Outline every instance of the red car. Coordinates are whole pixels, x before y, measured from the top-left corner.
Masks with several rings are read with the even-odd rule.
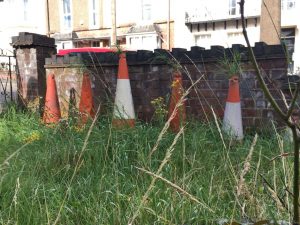
[[[113,52],[115,51],[109,48],[102,48],[90,47],[86,47],[84,48],[80,48],[64,49],[60,49],[57,54],[57,55],[62,56],[70,53],[74,53],[91,52],[95,53],[102,52]]]

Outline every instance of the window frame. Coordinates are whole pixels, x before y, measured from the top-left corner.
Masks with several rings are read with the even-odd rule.
[[[140,33],[142,34],[138,34],[127,36],[126,39],[127,46],[132,50],[152,50],[156,49],[161,48],[161,42],[159,38],[159,35],[154,33]],[[147,45],[147,42],[144,41],[148,38],[150,38],[150,45]],[[151,42],[152,40],[152,44]],[[148,40],[149,42],[149,39]]]
[[[99,0],[89,0],[89,27],[92,29],[99,28],[100,26],[100,5]]]
[[[292,10],[296,8],[296,1],[294,0],[281,0],[281,9],[284,10]],[[292,7],[289,6],[290,3],[292,3]]]
[[[294,27],[284,27],[286,28],[281,28],[281,32],[280,39],[282,43],[285,43],[288,53],[289,58],[290,58],[288,66],[288,73],[291,74],[292,74],[295,68],[294,67],[294,63],[293,56],[295,52],[296,34],[296,28]],[[284,30],[285,31],[290,33],[288,35],[284,34]],[[291,41],[290,43],[288,42]]]
[[[151,0],[141,0],[141,20],[145,22],[153,20],[152,19],[152,11],[153,5]]]
[[[237,1],[238,0],[229,0],[228,11],[228,15],[231,16],[235,16],[240,14],[239,11],[240,13],[239,5]]]
[[[73,4],[72,5],[72,0],[61,0],[61,30],[63,32],[68,32],[72,31],[73,27],[73,19],[72,12],[73,12],[72,8]],[[69,1],[69,6],[70,12],[65,13],[64,10],[64,5],[65,1]],[[65,18],[69,16],[70,18],[70,26],[66,26],[65,19]]]
[[[29,0],[23,0],[23,18],[25,22],[28,22],[29,21],[29,17],[28,17],[30,13],[29,14],[29,9],[28,4],[29,6]]]

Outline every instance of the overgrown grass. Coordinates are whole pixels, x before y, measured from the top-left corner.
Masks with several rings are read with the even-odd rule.
[[[67,122],[53,128],[46,127],[40,124],[38,117],[27,113],[20,113],[13,109],[0,117],[0,224],[53,224],[57,218],[58,224],[128,224],[140,203],[152,180],[152,176],[141,171],[137,167],[155,173],[164,158],[166,151],[172,143],[176,134],[168,132],[163,137],[157,149],[149,159],[149,154],[157,140],[162,127],[140,123],[133,129],[116,130],[112,128],[110,119],[102,116],[93,128],[82,159],[80,155],[89,127],[79,129]],[[176,144],[170,158],[159,175],[182,188],[202,204],[196,203],[173,187],[160,179],[156,181],[149,195],[138,214],[134,224],[216,224],[219,219],[224,218],[240,221],[246,218],[256,221],[263,219],[280,219],[289,220],[289,214],[291,197],[285,189],[291,190],[292,180],[292,157],[281,157],[271,160],[273,157],[289,150],[288,143],[284,143],[282,137],[274,132],[270,134],[260,134],[254,148],[253,155],[247,165],[249,169],[241,179],[240,175],[245,168],[245,162],[254,136],[248,135],[242,143],[230,146],[227,139],[224,147],[217,129],[214,124],[203,124],[195,121],[189,123]],[[76,167],[79,167],[71,183],[69,183]],[[287,210],[280,204],[281,199],[286,204]],[[59,207],[63,208],[58,218]]]

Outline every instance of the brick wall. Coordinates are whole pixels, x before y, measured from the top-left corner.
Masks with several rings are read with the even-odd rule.
[[[240,52],[242,59],[242,72],[240,80],[240,86],[243,121],[244,126],[249,128],[266,126],[266,122],[273,120],[278,120],[260,88],[256,79],[254,69],[247,56],[247,49],[240,45],[234,45],[232,49],[225,49],[219,46],[212,46],[210,50],[206,50],[199,47],[192,47],[190,52],[183,49],[173,49],[171,54],[164,50],[147,51],[127,52],[127,59],[136,114],[140,120],[150,121],[153,115],[154,109],[151,104],[152,100],[161,96],[167,99],[170,94],[172,79],[172,56],[185,68],[183,72],[183,83],[186,90],[191,84],[199,80],[197,84],[192,88],[186,102],[188,116],[203,120],[211,120],[212,116],[211,107],[219,118],[223,116],[228,87],[228,77],[225,71],[222,71],[218,65],[218,60],[223,57],[224,53],[228,55],[234,50]],[[108,99],[113,102],[117,78],[118,56],[114,53],[87,54],[83,53],[76,56],[68,56],[62,57],[56,56],[46,59],[46,74],[55,74],[58,85],[59,95],[62,111],[67,115],[69,94],[73,87],[77,92],[77,105],[79,102],[82,74],[87,70],[92,79],[96,105],[100,103],[104,106]],[[263,72],[265,80],[280,106],[284,108],[284,103],[281,98],[280,89],[289,101],[290,96],[286,89],[288,79],[286,71],[287,66],[283,50],[280,45],[269,46],[262,43],[257,43],[253,49]]]

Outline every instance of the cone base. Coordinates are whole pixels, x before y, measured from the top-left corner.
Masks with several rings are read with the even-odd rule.
[[[61,118],[61,116],[59,112],[55,113],[57,112],[51,112],[45,111],[43,117],[43,123],[46,124],[55,124],[59,123],[59,121]]]
[[[170,130],[175,133],[178,133],[180,130],[185,124],[185,122],[181,122],[180,124],[172,124],[171,122],[170,126]]]
[[[129,127],[133,128],[135,125],[135,119],[113,119],[112,122],[113,127],[118,128],[122,128]]]
[[[242,121],[241,112],[241,104],[239,103],[235,103],[227,102],[226,104],[224,116],[223,125],[223,130],[230,136],[236,140],[242,140],[244,136],[243,133]]]

